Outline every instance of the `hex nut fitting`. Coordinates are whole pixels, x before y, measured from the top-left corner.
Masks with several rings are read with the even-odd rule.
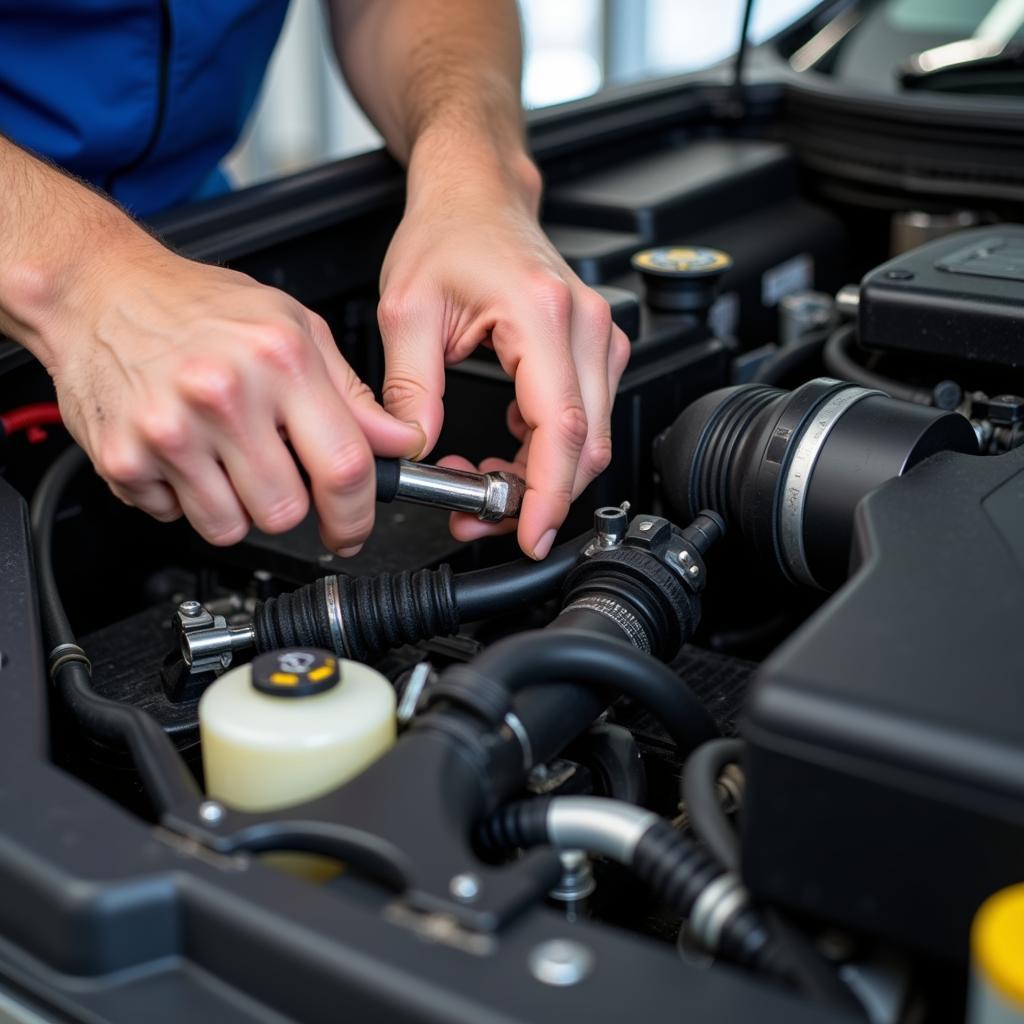
[[[483,522],[497,522],[507,518],[514,518],[519,515],[526,487],[525,481],[517,475],[506,472],[494,472],[486,474],[486,488],[483,507],[477,517]]]

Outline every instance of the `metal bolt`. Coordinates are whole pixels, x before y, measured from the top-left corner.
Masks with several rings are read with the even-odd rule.
[[[860,298],[858,285],[845,285],[839,291],[836,296],[836,306],[838,311],[843,315],[849,317],[857,316]]]
[[[654,524],[650,521],[644,521],[639,524],[639,530],[646,532],[652,529]]]
[[[690,576],[697,576],[700,571],[699,566],[694,564],[689,567],[688,572]]]
[[[191,618],[199,616],[202,612],[202,606],[198,600],[187,600],[180,603],[179,608],[180,613],[185,616]]]
[[[554,900],[567,904],[581,903],[594,892],[596,885],[588,856],[585,851],[577,849],[562,850],[559,855],[562,865],[562,875],[556,887],[549,892],[549,896]]]
[[[684,564],[688,563],[691,559],[691,554],[685,549],[679,552],[678,559],[679,561]]]
[[[480,895],[481,885],[479,878],[474,874],[466,872],[455,875],[449,883],[449,890],[453,897],[462,902],[472,902]]]
[[[399,724],[405,726],[414,718],[425,688],[431,676],[432,668],[429,662],[420,662],[411,669],[402,691],[396,714]]]
[[[628,517],[622,509],[614,506],[606,506],[596,510],[594,517],[594,525],[596,537],[596,546],[607,551],[620,545],[624,538],[628,527]]]
[[[212,825],[216,825],[223,819],[224,813],[224,808],[216,801],[209,800],[203,802],[200,806],[198,811],[200,819],[206,823]]]
[[[594,957],[590,949],[577,941],[566,939],[552,939],[544,942],[535,947],[529,955],[529,968],[535,978],[545,984],[555,986],[569,986],[580,983],[593,969]]]

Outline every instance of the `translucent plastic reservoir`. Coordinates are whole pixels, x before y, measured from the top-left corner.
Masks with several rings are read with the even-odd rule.
[[[200,733],[207,794],[232,808],[249,812],[268,811],[303,803],[332,790],[363,770],[393,744],[396,730],[394,689],[380,673],[357,662],[339,661],[340,682],[323,691],[300,696],[262,692],[253,686],[253,667],[246,664],[228,672],[207,689],[199,704]],[[274,673],[269,678],[287,678],[295,673]]]

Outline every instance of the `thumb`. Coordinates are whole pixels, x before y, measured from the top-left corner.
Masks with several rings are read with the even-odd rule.
[[[385,369],[382,393],[384,406],[388,413],[404,423],[417,425],[425,436],[424,446],[419,456],[426,455],[436,444],[443,422],[443,398],[445,381],[443,340],[441,336],[440,312],[414,313],[409,306],[401,306],[384,294],[378,312],[385,357]]]
[[[331,383],[342,397],[375,454],[390,457],[416,458],[427,448],[424,430],[415,422],[404,422],[388,414],[376,400],[371,388],[362,381],[341,354],[334,342],[326,322],[314,317],[311,323],[311,330],[324,358]]]

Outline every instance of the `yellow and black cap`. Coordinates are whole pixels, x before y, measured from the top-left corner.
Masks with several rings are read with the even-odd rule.
[[[317,648],[306,648],[292,647],[268,652],[257,657],[252,663],[252,685],[257,691],[279,697],[303,697],[328,692],[341,681],[341,672],[337,657],[329,651]]]

